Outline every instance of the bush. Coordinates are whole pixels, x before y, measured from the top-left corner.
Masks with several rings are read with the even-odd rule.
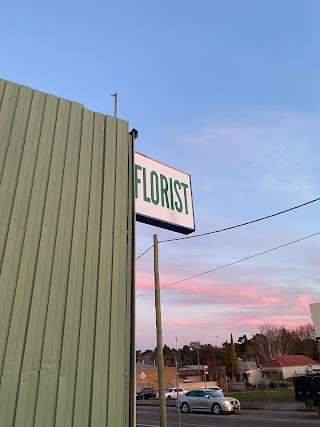
[[[285,381],[279,381],[278,384],[279,387],[283,388],[287,388],[287,382]]]
[[[284,388],[293,387],[293,385],[292,383],[288,381],[283,381],[281,380],[277,382],[275,381],[271,381],[269,384],[269,388],[275,389],[279,387],[280,388]]]

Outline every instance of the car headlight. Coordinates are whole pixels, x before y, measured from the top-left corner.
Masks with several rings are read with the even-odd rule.
[[[231,403],[230,401],[224,401],[224,404],[228,406],[232,404]]]

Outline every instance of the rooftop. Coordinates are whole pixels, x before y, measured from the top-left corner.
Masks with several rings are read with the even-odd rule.
[[[315,361],[303,355],[278,355],[273,358],[269,360],[264,364],[263,363],[262,368],[281,367],[299,366],[316,365],[320,365]]]

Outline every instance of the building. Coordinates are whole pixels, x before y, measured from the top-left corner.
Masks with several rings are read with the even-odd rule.
[[[258,368],[255,362],[245,361],[238,361],[238,372],[241,378],[245,380],[247,384],[254,385],[254,386],[260,384],[262,379],[262,375],[259,366]]]
[[[184,377],[184,378],[183,382],[187,382],[196,383],[204,381],[204,365],[199,364],[195,365],[187,365],[183,368],[179,368],[180,375]]]
[[[81,104],[0,79],[0,372],[0,426],[91,426],[126,427],[134,425],[134,400],[129,397],[134,391],[134,200],[133,170],[134,164],[134,132],[129,133],[126,121],[89,110]]]
[[[136,389],[144,387],[151,387],[158,391],[159,390],[158,377],[158,366],[154,365],[151,365],[143,363],[136,363]],[[176,386],[176,367],[165,367],[164,370],[165,388],[170,388]]]
[[[292,378],[296,374],[304,374],[309,371],[315,369],[319,370],[320,368],[319,363],[303,355],[277,355],[262,365],[261,370],[263,381],[264,383],[268,383],[271,381],[286,380],[284,379]]]

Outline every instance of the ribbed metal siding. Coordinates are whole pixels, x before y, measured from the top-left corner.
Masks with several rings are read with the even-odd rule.
[[[0,426],[128,426],[129,411],[130,348],[133,223],[132,171],[133,148],[127,122],[87,110],[82,105],[0,79],[0,375]]]

